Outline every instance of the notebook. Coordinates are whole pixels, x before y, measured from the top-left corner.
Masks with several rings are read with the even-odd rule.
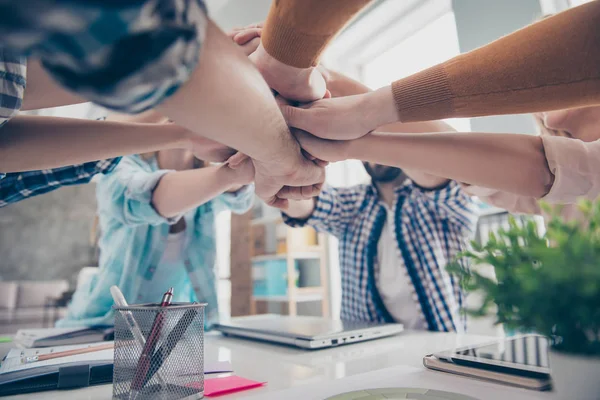
[[[4,396],[50,390],[63,389],[71,389],[112,383],[113,373],[113,349],[110,349],[58,358],[23,365],[21,358],[35,356],[101,345],[106,342],[100,342],[83,345],[62,346],[33,349],[12,349],[0,363],[0,396]],[[233,371],[229,362],[206,362],[205,367],[205,374],[229,373]]]
[[[114,339],[114,327],[110,325],[100,325],[81,328],[63,328],[41,329],[27,329],[18,331],[14,340],[18,344],[26,348],[39,347],[48,347],[68,345],[73,345],[91,343],[103,341],[109,341]]]

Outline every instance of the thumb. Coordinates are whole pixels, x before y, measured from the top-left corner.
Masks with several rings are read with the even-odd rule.
[[[236,169],[249,157],[244,154],[239,152],[238,152],[232,156],[227,160],[226,164],[228,164],[231,169]]]
[[[281,105],[280,109],[288,126],[298,128],[304,130],[310,130],[306,128],[306,124],[307,110],[300,108],[288,105]]]

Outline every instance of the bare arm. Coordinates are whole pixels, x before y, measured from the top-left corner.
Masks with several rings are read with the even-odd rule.
[[[28,110],[39,109],[69,105],[82,103],[87,101],[68,91],[55,82],[48,74],[40,64],[38,60],[28,60],[27,65],[27,82],[22,106],[22,110]]]
[[[318,193],[318,187],[313,189],[312,185],[321,183],[325,172],[302,156],[299,145],[290,132],[278,108],[271,91],[259,73],[241,50],[223,33],[213,23],[209,22],[198,66],[188,81],[172,96],[159,106],[158,110],[177,123],[189,129],[225,144],[251,157],[254,161],[256,172],[256,193],[271,205],[285,206],[277,201],[277,194],[285,185],[308,188],[301,194],[312,195]]]
[[[250,159],[244,165],[234,170],[225,165],[167,173],[160,181],[153,193],[152,202],[158,213],[167,218],[174,217],[199,206],[230,190],[235,187],[240,187],[251,182],[254,173]]]
[[[16,116],[3,127],[0,137],[0,172],[14,172],[53,168],[107,158],[136,153],[140,153],[172,148],[190,148],[189,132],[182,128],[172,124],[145,124],[121,122],[86,120],[54,117],[26,116]]]
[[[600,2],[594,1],[568,10],[526,27],[486,45],[393,83],[370,93],[343,98],[319,100],[304,108],[293,110],[289,106],[283,109],[289,125],[310,132],[319,137],[342,140],[357,138],[387,123],[435,120],[448,118],[527,113],[595,105],[600,102],[600,76],[597,69],[600,64],[600,26],[597,22],[600,17]]]
[[[371,91],[367,86],[339,73],[322,68],[321,70],[333,97],[340,97],[366,93]],[[455,130],[447,124],[441,121],[431,121],[427,122],[405,123],[397,122],[382,126],[377,130],[383,132],[408,133],[443,132],[453,132]],[[449,179],[422,172],[418,170],[405,169],[403,170],[411,180],[421,187],[430,188],[438,187],[446,183]]]
[[[553,183],[554,177],[549,168],[541,138],[536,136],[513,134],[461,133],[422,133],[418,134],[374,133],[355,140],[347,141],[336,141],[321,139],[306,133],[298,132],[297,136],[303,148],[314,156],[324,160],[332,162],[350,158],[408,169],[414,169],[470,184],[504,191],[524,196],[540,198],[547,194]]]

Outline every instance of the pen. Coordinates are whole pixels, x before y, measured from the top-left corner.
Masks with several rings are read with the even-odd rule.
[[[69,350],[60,352],[45,354],[33,356],[24,357],[20,360],[22,364],[27,364],[36,362],[40,362],[53,359],[94,352],[111,349],[115,348],[114,347],[114,343],[109,343],[97,346],[93,346],[79,349]]]
[[[157,352],[153,356],[151,361],[152,369],[148,371],[145,381],[147,383],[160,368],[165,361],[184,335],[188,328],[194,320],[198,312],[198,309],[190,309],[185,312],[171,331]]]
[[[143,348],[145,345],[146,341],[137,322],[130,311],[121,311],[121,315],[122,314],[128,326],[134,337]],[[115,304],[119,307],[128,307],[128,304],[121,291],[117,286],[111,286],[110,291],[112,296]]]
[[[131,386],[130,399],[135,399],[145,383],[145,378],[150,368],[151,357],[159,340],[164,322],[164,315],[162,311],[159,311],[155,318],[148,337],[137,365],[135,375]],[[170,288],[163,296],[160,307],[166,307],[171,304],[171,302],[173,295],[173,288]]]
[[[136,341],[144,348],[146,340],[140,328],[131,311],[120,311],[129,329],[132,333]],[[111,294],[113,298],[115,304],[119,307],[128,307],[128,304],[123,294],[119,288],[114,284],[110,289]],[[158,377],[162,385],[164,383],[164,379],[159,372]]]

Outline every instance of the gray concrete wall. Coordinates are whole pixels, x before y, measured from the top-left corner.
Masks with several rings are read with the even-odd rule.
[[[0,280],[36,280],[69,279],[72,283],[82,267],[96,264],[94,250],[89,242],[90,230],[96,210],[95,193],[95,184],[59,188],[50,193],[23,201],[0,209]]]
[[[44,195],[31,198],[24,201],[0,208],[0,280],[38,280],[67,279],[74,283],[76,276],[83,266],[97,265],[95,251],[89,243],[90,231],[96,210],[95,193],[95,184],[89,184],[62,188]],[[94,119],[107,114],[104,110],[86,103],[78,105],[33,111],[24,114]]]
[[[461,52],[467,52],[488,43],[527,25],[539,18],[542,14],[540,0],[452,0],[453,8],[455,15],[460,48]],[[513,115],[509,116],[501,116],[471,119],[472,131],[496,132],[505,133],[535,133],[535,128],[533,120],[529,115]]]

